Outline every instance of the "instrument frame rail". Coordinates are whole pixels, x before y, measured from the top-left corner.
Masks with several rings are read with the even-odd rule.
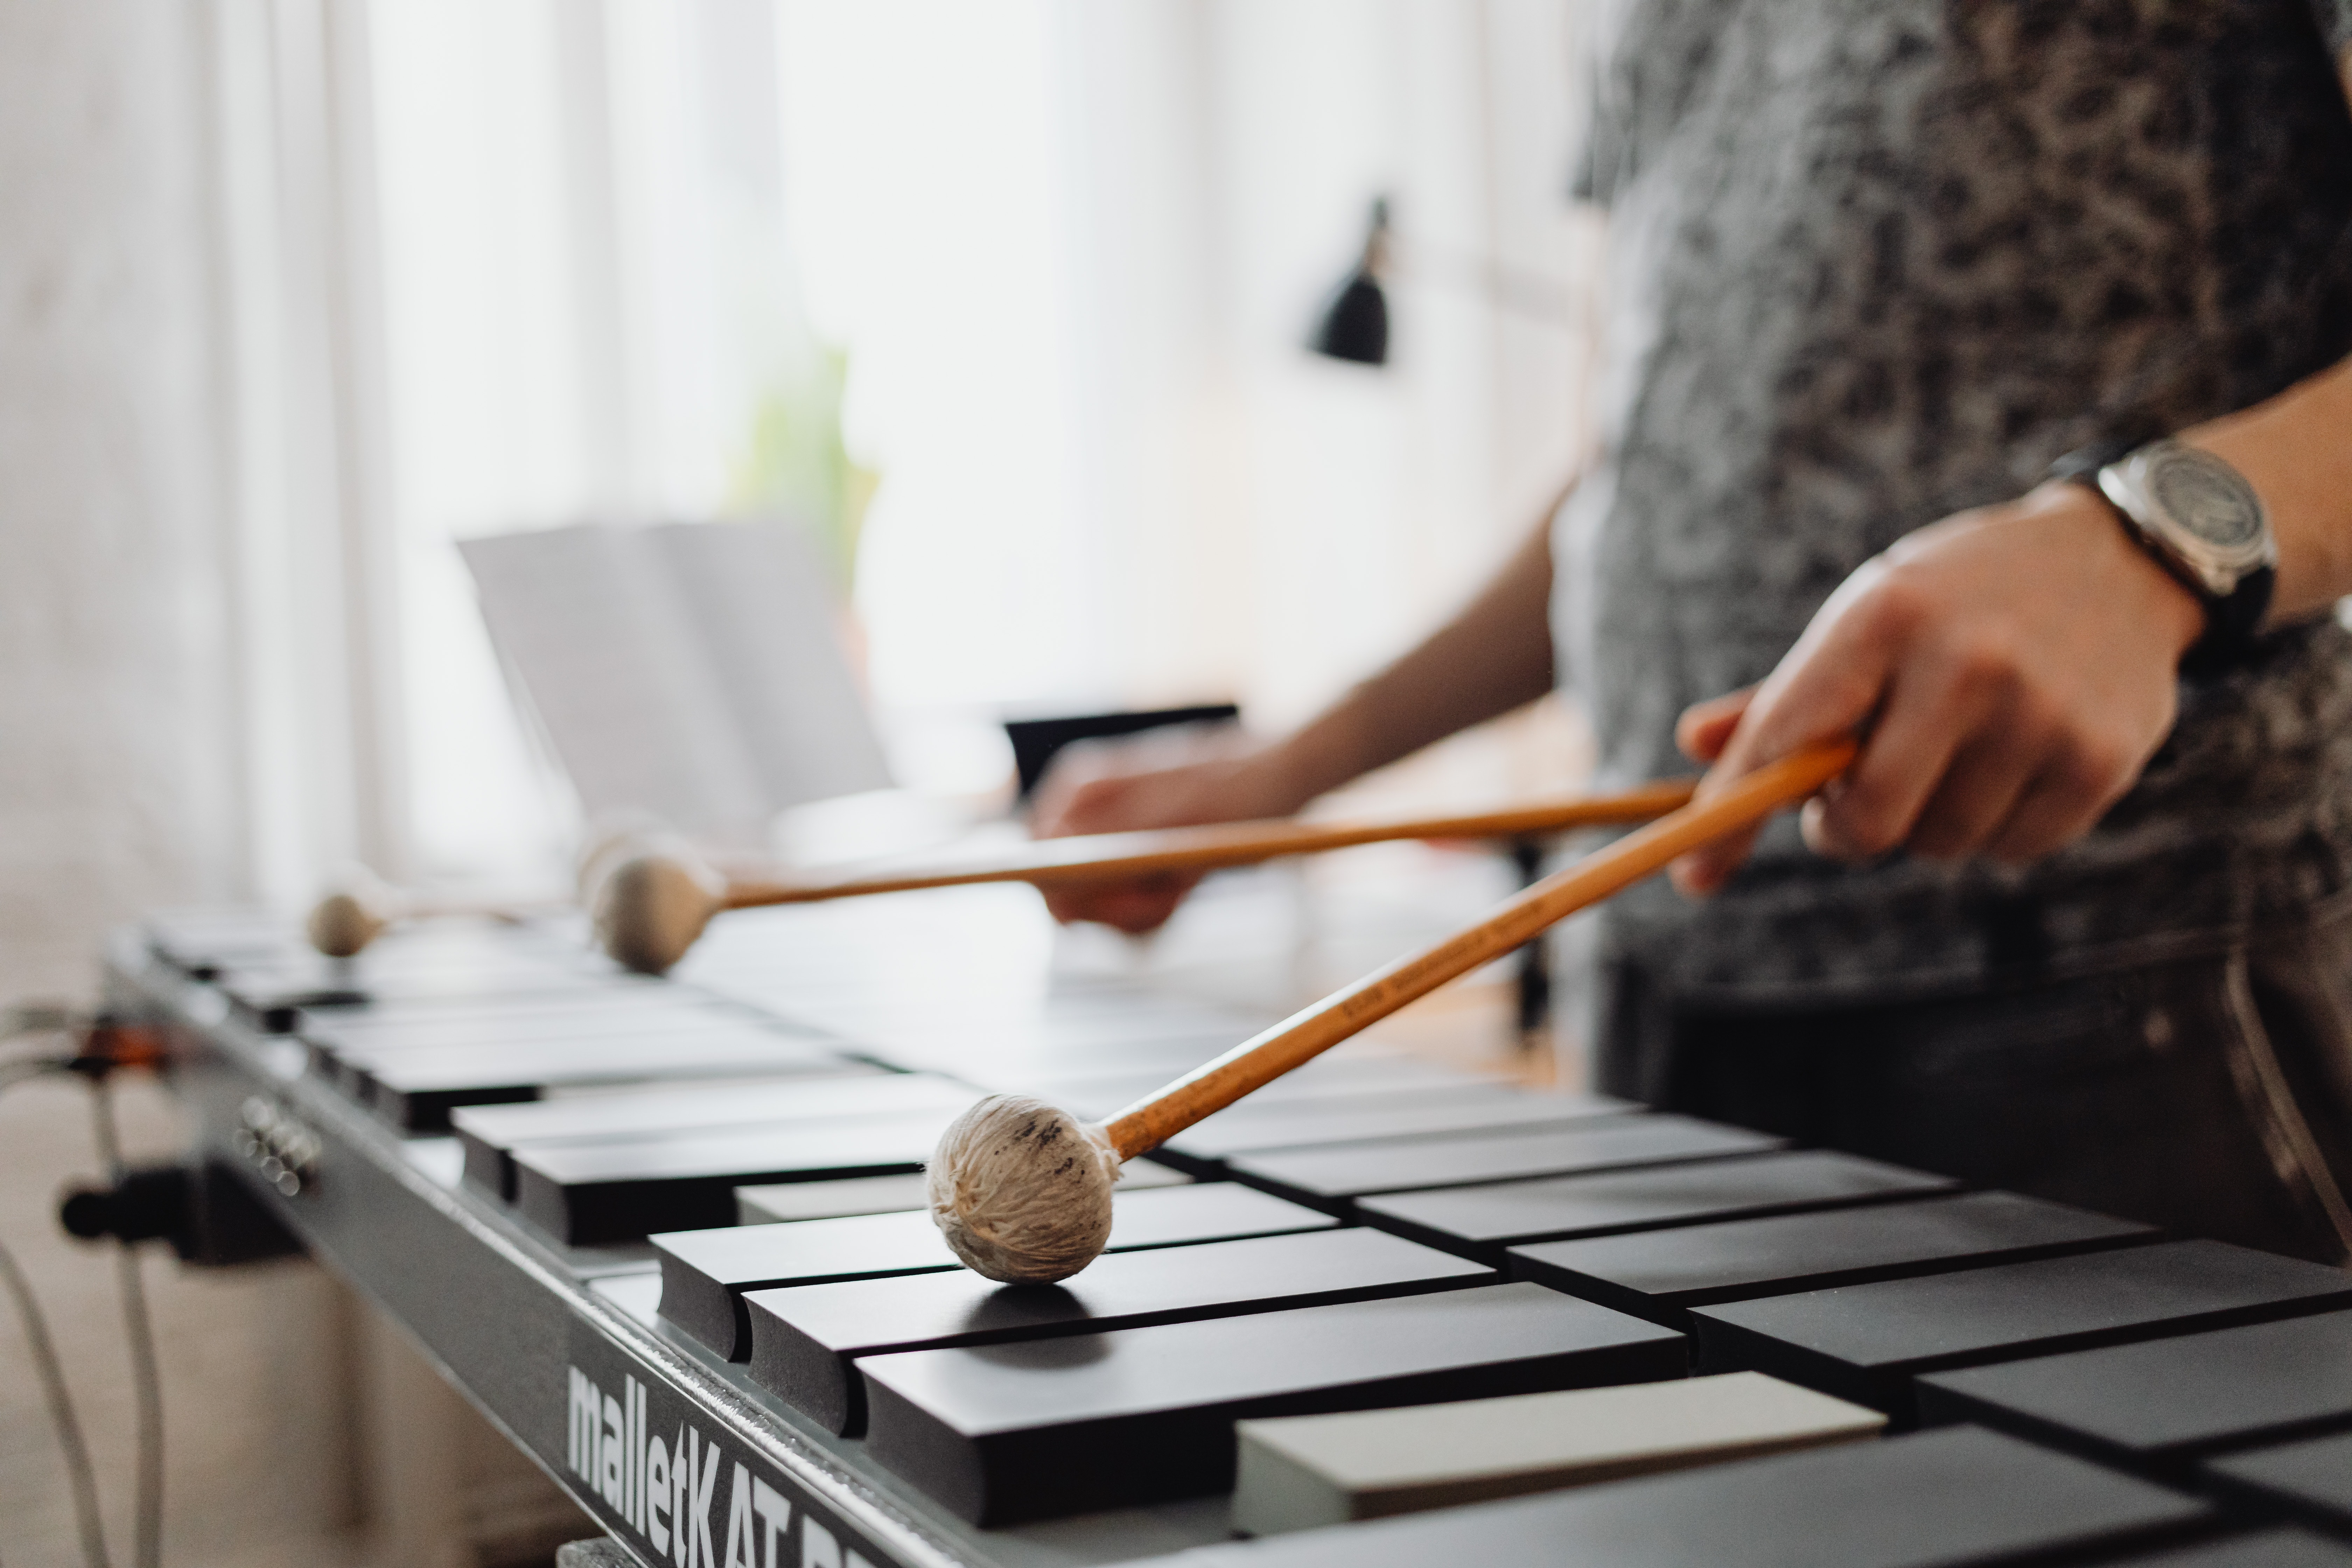
[[[289,1035],[267,1033],[220,993],[152,952],[142,931],[126,928],[109,941],[103,982],[109,1007],[163,1026],[172,1042],[168,1080],[191,1114],[194,1163],[237,1182],[316,1258],[402,1328],[436,1368],[596,1521],[650,1566],[719,1568],[730,1561],[837,1563],[842,1568],[1043,1568],[1043,1564],[1121,1561],[1228,1538],[1228,1500],[1222,1497],[1058,1521],[1032,1531],[976,1531],[864,1457],[861,1445],[830,1437],[686,1337],[652,1321],[650,1288],[658,1280],[650,1247],[566,1249],[530,1230],[460,1180],[462,1152],[455,1137],[409,1137],[306,1068],[306,1050]],[[276,1126],[302,1133],[311,1174],[290,1197],[262,1175],[238,1146],[259,1106]],[[642,1317],[614,1283],[647,1285]],[[691,1552],[678,1552],[673,1528],[681,1512],[690,1522]]]
[[[442,1006],[566,1010],[566,994],[649,995],[776,1032],[817,1106],[884,1105],[887,1073],[932,1073],[929,1099],[1082,1059],[1059,1035],[1103,1035],[1101,1066],[1138,1073],[1172,1024],[1207,1050],[1226,1022],[1109,980],[1050,976],[1049,1009],[1003,1008],[992,1069],[965,991],[893,989],[860,1020],[862,926],[835,945],[768,939],[757,971],[618,984],[558,926],[500,931],[487,959],[460,933],[368,955],[383,990],[361,972],[204,957],[268,951],[268,931],[201,912],[113,934],[103,971],[109,1009],[164,1040],[162,1071],[190,1112],[194,1142],[174,1184],[202,1261],[304,1248],[401,1327],[441,1374],[646,1568],[1089,1568],[1096,1563],[1418,1562],[1426,1542],[1502,1544],[1529,1521],[1575,1522],[1598,1542],[1634,1527],[1657,1561],[1685,1562],[1713,1526],[1642,1510],[1730,1497],[1793,1542],[1814,1526],[1788,1477],[1814,1477],[1816,1500],[1908,1474],[1940,1497],[1939,1456],[1982,1460],[1984,1499],[2054,1487],[2050,1531],[1995,1530],[1982,1542],[1999,1560],[2216,1537],[2299,1514],[2352,1538],[2352,1496],[2256,1462],[2282,1440],[2352,1441],[2341,1387],[2242,1392],[2248,1418],[2159,1457],[2101,1414],[2133,1394],[2161,1426],[2157,1344],[2211,1382],[2244,1353],[2228,1325],[2323,1320],[2352,1336],[2352,1276],[1814,1151],[1720,1125],[1596,1101],[1565,1122],[1506,1113],[1482,1136],[1433,1130],[1369,1143],[1303,1140],[1365,1129],[1399,1101],[1455,1102],[1405,1084],[1269,1101],[1259,1120],[1294,1128],[1300,1143],[1188,1162],[1229,1187],[1128,1194],[1144,1209],[1266,1208],[1300,1223],[1146,1227],[1098,1282],[1013,1289],[1080,1297],[1091,1331],[1034,1295],[1003,1322],[932,1300],[960,1279],[854,1200],[793,1247],[730,1246],[726,1228],[585,1246],[518,1200],[535,1150],[645,1143],[647,1124],[587,1097],[461,1112],[456,1131],[420,1129],[318,1043],[321,1009],[368,1010],[384,1037]],[[1876,1406],[1897,1428],[1958,1416],[2002,1425],[1912,1434],[1840,1459],[1786,1456],[1434,1515],[1233,1546],[1234,1496],[1194,1494],[1233,1468],[1230,1417],[1381,1408],[1670,1375],[1750,1368]],[[648,1077],[655,1053],[604,1087],[640,1098],[656,1140],[810,1125],[799,1103],[714,1076]],[[847,1439],[761,1384],[761,1313],[774,1308],[890,1417]],[[1914,1562],[1898,1499],[1874,1493],[1841,1563]],[[695,1180],[833,1166],[797,1145],[705,1159]],[[1921,1374],[1979,1365],[1995,1411],[1946,1410]],[[1592,1336],[1473,1318],[1538,1299],[1550,1314],[1594,1319]],[[2000,1367],[2077,1369],[2008,1412]],[[666,1319],[658,1303],[691,1275],[705,1301]],[[953,1059],[904,1046],[923,1027],[957,1042]],[[497,984],[431,973],[452,952]],[[852,1268],[815,1243],[866,1236]],[[1244,1303],[1295,1298],[1348,1303],[1269,1311]],[[2277,1328],[2313,1357],[2339,1342]],[[1171,1278],[1187,1253],[1214,1279]],[[2101,1498],[2130,1503],[2111,1530]]]

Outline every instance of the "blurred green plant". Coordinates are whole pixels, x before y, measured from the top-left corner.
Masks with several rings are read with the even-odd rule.
[[[730,508],[736,512],[781,514],[803,521],[816,536],[845,598],[853,582],[862,524],[880,476],[854,460],[842,435],[842,402],[848,363],[845,353],[812,342],[789,374],[778,377],[759,398],[730,475]]]

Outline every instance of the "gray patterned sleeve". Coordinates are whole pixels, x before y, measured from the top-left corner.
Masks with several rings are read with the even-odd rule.
[[[2311,0],[2317,22],[2330,49],[2340,58],[2352,46],[2352,0]]]

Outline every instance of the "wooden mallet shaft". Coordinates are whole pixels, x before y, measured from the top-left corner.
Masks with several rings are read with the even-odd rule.
[[[1693,783],[1675,780],[1613,794],[1580,796],[1496,812],[1328,826],[1281,819],[1041,840],[978,856],[894,859],[803,880],[763,880],[722,876],[679,843],[650,840],[615,845],[589,902],[601,945],[625,968],[664,974],[690,951],[710,919],[720,911],[982,883],[1023,882],[1043,887],[1182,871],[1204,871],[1370,843],[1404,839],[1502,837],[1648,820],[1688,802]]]
[[[1853,740],[1820,744],[1763,767],[1703,800],[1693,802],[1533,885],[1469,928],[1422,952],[1402,958],[1265,1031],[1114,1116],[1103,1128],[1121,1161],[1140,1155],[1444,984],[1525,944],[1549,926],[1664,868],[1677,858],[1809,796],[1848,767],[1857,752]]]
[[[306,917],[305,932],[313,948],[328,958],[354,958],[393,924],[437,919],[475,918],[516,922],[567,907],[555,900],[427,900],[387,885],[371,875],[351,877],[321,897]]]
[[[994,882],[1024,882],[1041,886],[1119,879],[1167,872],[1206,871],[1380,842],[1416,839],[1489,839],[1650,820],[1689,803],[1695,783],[1678,779],[1617,793],[1579,796],[1485,813],[1323,825],[1279,819],[1044,839],[968,859],[910,865],[906,859],[799,881],[731,879],[721,900],[725,909],[766,907],[901,891]]]

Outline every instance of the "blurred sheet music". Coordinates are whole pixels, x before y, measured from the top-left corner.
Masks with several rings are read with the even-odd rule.
[[[492,637],[592,817],[646,811],[684,832],[723,841],[759,843],[775,813],[811,802],[888,786],[890,780],[873,728],[843,653],[831,595],[814,551],[798,530],[782,523],[590,524],[461,541]]]

